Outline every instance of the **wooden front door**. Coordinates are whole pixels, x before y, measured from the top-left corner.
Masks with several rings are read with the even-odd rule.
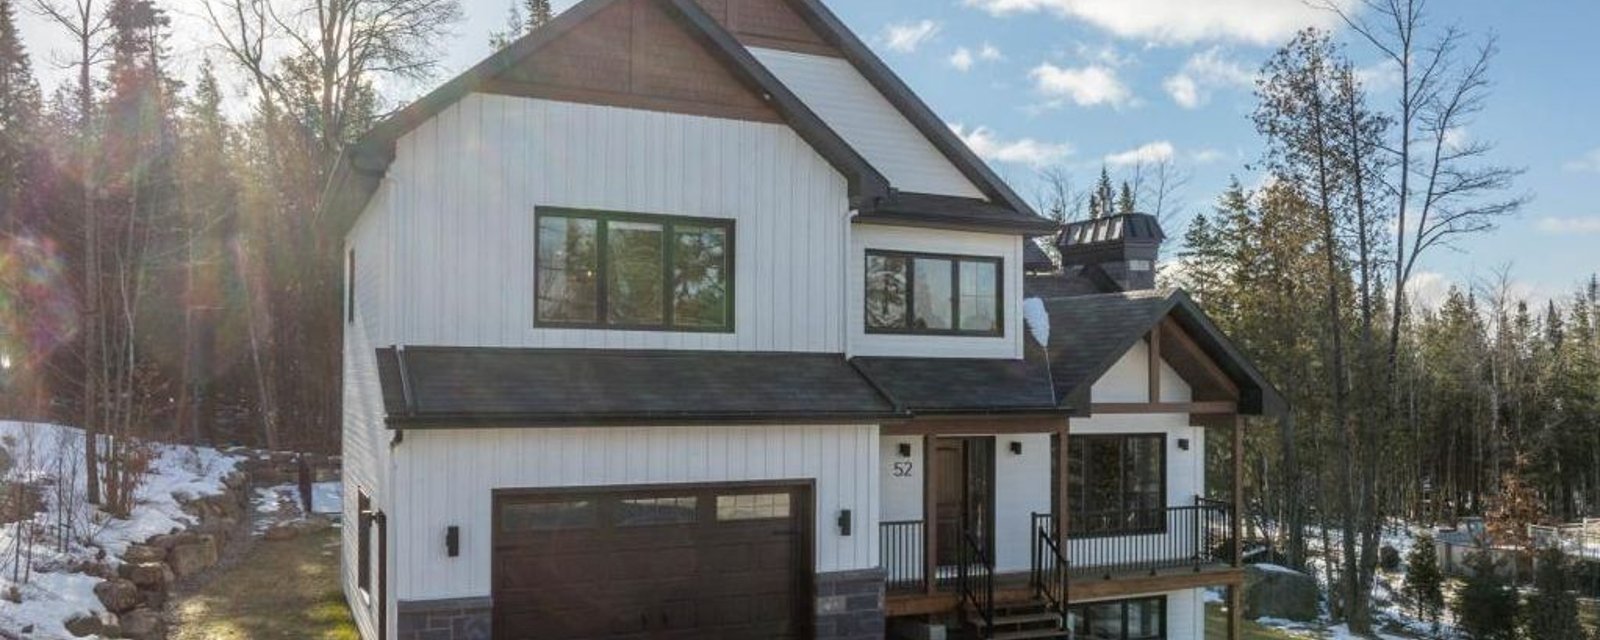
[[[804,486],[708,485],[500,495],[496,500],[493,633],[498,640],[796,640],[807,636],[810,627],[809,492]]]
[[[936,438],[934,455],[938,471],[935,484],[935,526],[937,561],[940,566],[958,565],[965,532],[970,532],[992,560],[994,441],[993,437]]]

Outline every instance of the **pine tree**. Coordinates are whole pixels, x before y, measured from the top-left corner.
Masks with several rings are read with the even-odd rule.
[[[1130,184],[1125,180],[1121,186],[1118,202],[1117,214],[1130,214],[1136,212],[1137,204],[1136,198]]]
[[[28,192],[35,142],[34,132],[40,111],[40,92],[32,73],[29,57],[20,39],[15,22],[13,0],[0,0],[0,240],[19,231],[25,203],[23,199]]]
[[[1588,634],[1580,622],[1577,598],[1573,592],[1574,586],[1567,558],[1559,548],[1550,547],[1537,554],[1534,581],[1535,593],[1529,597],[1526,606],[1525,634],[1529,638],[1564,638],[1581,639]]]
[[[1519,596],[1515,588],[1498,575],[1492,554],[1488,550],[1472,553],[1467,560],[1472,573],[1466,580],[1453,606],[1458,628],[1471,640],[1516,640],[1520,605]]]
[[[549,0],[513,0],[508,12],[504,30],[491,32],[490,37],[490,47],[497,50],[504,48],[522,36],[546,24],[552,19],[553,15]]]
[[[1097,186],[1091,196],[1090,201],[1090,218],[1096,219],[1112,215],[1115,198],[1113,186],[1107,169],[1103,166]]]
[[[1437,558],[1437,550],[1432,535],[1425,531],[1418,534],[1406,559],[1407,571],[1404,582],[1403,593],[1412,603],[1419,618],[1430,622],[1436,634],[1439,626],[1439,620],[1444,604],[1442,589],[1443,577]]]

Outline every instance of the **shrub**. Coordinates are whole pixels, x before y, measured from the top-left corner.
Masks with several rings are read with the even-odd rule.
[[[1416,537],[1406,559],[1408,568],[1403,587],[1403,594],[1412,604],[1418,617],[1429,622],[1437,633],[1440,615],[1445,605],[1442,589],[1443,575],[1438,562],[1434,539],[1430,533],[1422,532]]]
[[[1492,555],[1486,550],[1469,555],[1467,562],[1472,574],[1466,581],[1454,604],[1454,611],[1459,629],[1471,640],[1513,640],[1517,639],[1520,599],[1516,589],[1498,574]]]
[[[1525,628],[1528,638],[1583,638],[1587,634],[1580,622],[1577,599],[1572,591],[1573,582],[1567,557],[1560,549],[1550,548],[1539,552],[1536,561],[1534,583],[1536,591],[1529,599],[1525,611]]]

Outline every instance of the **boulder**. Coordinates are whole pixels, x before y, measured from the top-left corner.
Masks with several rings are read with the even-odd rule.
[[[161,562],[165,560],[167,555],[167,550],[159,546],[143,545],[131,545],[123,555],[123,560],[128,563],[135,564],[154,562]]]
[[[129,612],[120,617],[120,623],[122,635],[133,640],[159,640],[164,637],[164,626],[159,613],[150,609],[140,608]]]
[[[1401,555],[1395,547],[1388,545],[1384,545],[1380,548],[1379,565],[1385,572],[1394,572],[1399,570],[1401,566]]]
[[[142,601],[138,586],[130,580],[119,578],[115,578],[97,584],[93,589],[94,593],[104,607],[110,612],[120,614],[131,610],[138,606]]]
[[[124,577],[146,591],[165,591],[175,579],[174,571],[166,564],[162,562],[148,562],[136,564],[124,564],[121,569]]]
[[[120,632],[117,615],[106,612],[96,614],[84,614],[72,617],[64,623],[65,629],[75,637],[82,637],[96,635],[116,636]]]
[[[208,535],[195,535],[195,541],[189,543],[176,545],[171,549],[167,561],[178,578],[187,577],[211,567],[218,561],[218,550],[215,537]]]
[[[1273,618],[1309,622],[1317,620],[1320,614],[1319,601],[1320,594],[1315,578],[1277,565],[1255,564],[1245,566],[1244,615],[1247,619]]]
[[[177,533],[163,534],[154,536],[147,541],[149,545],[159,547],[169,551],[177,546],[187,544],[192,544],[198,539],[198,535],[190,532],[175,532]]]

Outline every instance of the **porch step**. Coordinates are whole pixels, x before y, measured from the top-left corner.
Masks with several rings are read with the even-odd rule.
[[[1064,640],[1070,638],[1068,631],[1061,629],[1035,629],[1019,631],[996,633],[989,637],[993,640]]]
[[[1052,610],[1048,604],[1040,600],[1032,599],[1000,605],[995,608],[992,624],[986,624],[981,615],[977,615],[969,606],[966,611],[966,619],[976,637],[991,640],[1067,640],[1070,636],[1065,629],[1062,615]]]
[[[1061,615],[1045,611],[1047,612],[995,615],[993,627],[1007,627],[1048,623],[1059,627],[1062,623]],[[980,627],[984,626],[984,621],[980,618],[975,618],[974,622]]]

